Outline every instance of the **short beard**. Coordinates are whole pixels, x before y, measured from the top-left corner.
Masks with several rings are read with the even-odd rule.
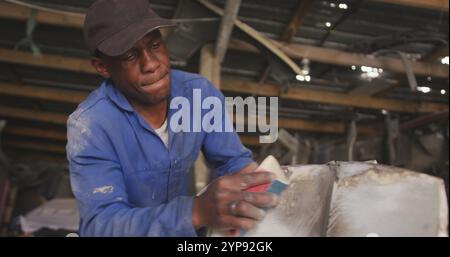
[[[157,105],[169,99],[170,94],[166,94],[168,95],[160,96],[151,96],[147,97],[144,99],[136,99],[142,104],[152,106]]]
[[[169,83],[167,92],[163,95],[164,94],[158,95],[147,95],[141,94],[134,92],[132,93],[125,90],[119,87],[117,83],[113,82],[114,86],[121,92],[130,103],[130,104],[134,105],[136,104],[142,106],[155,106],[169,99],[169,98],[171,94],[171,88],[172,86],[170,81]]]

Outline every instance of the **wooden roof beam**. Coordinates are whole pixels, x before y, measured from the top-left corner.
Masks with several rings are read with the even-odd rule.
[[[353,95],[317,90],[302,88],[289,88],[287,92],[281,92],[281,87],[275,85],[263,84],[232,80],[222,81],[222,90],[227,91],[240,93],[253,94],[265,96],[279,96],[284,99],[298,100],[302,101],[350,106],[362,108],[377,109],[383,109],[392,111],[412,113],[425,113],[442,111],[448,109],[448,105],[429,102],[403,101],[399,100],[372,97],[363,95],[356,97]]]
[[[85,16],[84,14],[66,13],[68,14],[57,13],[48,11],[44,11],[40,10],[37,15],[36,20],[39,23],[58,26],[77,28],[82,28],[84,23]],[[0,4],[0,17],[5,18],[16,20],[27,20],[31,15],[32,9],[28,7],[10,3],[3,1]]]
[[[425,56],[424,57],[422,60],[423,61],[432,63],[440,61],[441,58],[447,56],[449,56],[449,46],[447,45],[443,45],[445,46],[439,45],[441,46],[438,46]]]
[[[5,126],[4,134],[9,135],[23,137],[39,138],[41,139],[50,140],[65,141],[67,140],[67,136],[65,131],[55,130],[44,129],[38,128],[9,125]]]
[[[449,12],[449,1],[447,0],[370,0],[372,1],[381,2],[390,4],[401,5],[411,7],[421,8],[434,10],[437,11],[442,11]]]
[[[276,52],[281,52],[291,58],[298,59],[307,58],[313,61],[336,65],[350,66],[354,65],[361,66],[370,66],[401,73],[405,73],[405,69],[400,59],[384,57],[375,57],[319,47],[297,44],[288,44],[272,40],[267,40],[263,39],[276,47],[271,49]],[[84,15],[73,16],[45,11],[39,11],[36,22],[58,26],[83,28]],[[412,67],[415,74],[426,76],[432,76],[448,78],[449,71],[447,66],[438,64],[431,64],[419,62],[412,62]],[[28,20],[31,10],[30,8],[3,2],[0,2],[0,17],[25,21]],[[243,51],[258,52],[258,50],[252,46],[231,41],[228,48]],[[86,60],[74,63],[74,71],[91,73],[93,70]],[[250,33],[251,28],[236,19],[235,24],[248,33]],[[4,61],[5,58],[9,60],[8,56],[2,56],[9,52],[0,52],[0,61]],[[205,0],[200,2],[207,3]],[[64,63],[64,60],[59,61]]]
[[[96,72],[90,63],[89,59],[66,57],[58,55],[51,55],[47,54],[40,56],[34,56],[31,52],[18,51],[0,48],[0,61],[16,64],[43,67],[51,69],[64,70],[74,72],[86,73],[91,74],[96,74]]]
[[[6,126],[4,131],[5,135],[9,135],[23,137],[28,137],[46,140],[55,140],[65,142],[67,141],[67,136],[66,131],[60,130],[52,130],[37,128],[18,126],[10,126]],[[252,146],[259,145],[259,138],[256,136],[243,135],[239,135],[243,144]]]
[[[31,86],[27,85],[19,84],[6,83],[0,82],[0,94],[7,95],[37,99],[47,100],[74,104],[78,104],[87,98],[89,92],[83,92],[71,91],[59,89],[55,89],[36,86]]]
[[[292,17],[291,18],[286,28],[282,34],[280,38],[280,41],[285,42],[291,42],[293,37],[295,36],[298,30],[302,25],[305,18],[311,7],[313,2],[315,1],[311,0],[298,0],[296,7],[293,11]]]
[[[8,147],[12,147],[14,148],[30,150],[37,151],[42,151],[56,153],[60,154],[64,154],[66,153],[64,145],[51,144],[47,143],[43,143],[31,142],[16,140],[5,140],[4,145]]]
[[[401,59],[390,57],[376,57],[363,54],[359,54],[332,49],[296,44],[290,44],[284,45],[278,42],[274,42],[278,47],[290,57],[296,59],[307,58],[313,61],[330,64],[349,67],[353,65],[360,66],[367,66],[380,68],[394,72],[401,73],[407,72]],[[449,73],[448,66],[440,64],[436,64],[413,61],[411,63],[411,68],[416,75],[429,76],[434,76],[444,78],[449,78]]]
[[[308,58],[309,60],[334,65],[351,67],[352,65],[359,66],[368,66],[380,68],[394,72],[401,73],[405,73],[406,71],[404,65],[400,59],[389,57],[376,57],[368,55],[341,51],[339,50],[300,44],[285,44],[275,41],[271,41],[290,57],[296,59]],[[423,62],[411,62],[411,66],[415,74],[425,76],[434,76],[444,78],[448,78],[449,74],[448,66],[440,64],[436,64]],[[232,40],[230,43],[230,48],[234,50],[248,52],[259,53],[259,50],[255,47],[245,42],[238,40]]]
[[[5,135],[9,135],[23,137],[27,137],[45,140],[55,140],[65,142],[67,141],[67,136],[65,131],[55,130],[42,129],[38,128],[33,128],[18,126],[7,126],[4,131]],[[262,145],[259,140],[259,136],[248,135],[238,134],[243,144],[249,146],[255,146]],[[334,129],[337,127],[339,131],[346,129],[340,125],[337,126],[331,126],[330,129]],[[285,125],[291,126],[296,124],[289,124],[289,121],[284,121]],[[367,133],[368,130],[362,129],[361,131]]]
[[[226,92],[234,92],[234,93],[265,96],[279,96],[286,99],[296,100],[326,104],[332,104],[373,109],[383,109],[392,111],[412,113],[421,113],[438,112],[448,109],[448,104],[441,104],[429,102],[406,101],[391,99],[373,97],[361,95],[357,96],[320,90],[316,90],[303,88],[291,88],[286,92],[281,92],[281,87],[276,85],[264,84],[234,80],[225,79],[220,83],[224,86],[221,89]],[[56,101],[77,104],[86,98],[89,93],[67,91],[34,86],[19,85],[4,83],[0,83],[0,94],[39,99]]]
[[[60,125],[66,125],[66,123],[68,116],[64,114],[49,112],[45,112],[37,110],[18,108],[14,107],[0,106],[0,117],[9,118],[28,120],[33,121],[37,121],[55,124]]]
[[[318,121],[298,119],[293,119],[279,118],[278,122],[280,128],[297,130],[320,133],[341,134],[346,132],[346,124],[343,122],[338,122]],[[12,107],[0,106],[0,118],[10,118],[37,121],[61,125],[66,125],[68,115],[59,113],[47,112]],[[358,127],[359,133],[372,135],[380,133],[376,128],[368,126]]]

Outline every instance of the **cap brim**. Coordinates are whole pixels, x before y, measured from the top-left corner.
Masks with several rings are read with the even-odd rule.
[[[140,21],[125,28],[111,37],[102,42],[97,48],[99,51],[108,56],[118,56],[123,54],[133,47],[135,43],[149,33],[157,29],[176,26],[176,23],[172,21],[164,19],[156,19],[145,19],[144,21]]]

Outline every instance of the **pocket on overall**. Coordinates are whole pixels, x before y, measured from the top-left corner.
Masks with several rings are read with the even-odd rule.
[[[144,169],[146,170],[135,171],[128,175],[127,183],[127,187],[130,201],[138,206],[143,207],[147,207],[154,206],[158,205],[167,201],[168,187],[168,179],[169,173],[167,169]]]

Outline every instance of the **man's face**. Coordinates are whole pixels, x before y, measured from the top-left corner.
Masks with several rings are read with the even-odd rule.
[[[167,49],[164,43],[161,35],[159,31],[155,31],[148,34],[135,44],[134,47],[122,55],[117,57],[101,56],[101,60],[106,69],[106,77],[110,77],[115,84],[122,92],[133,104],[150,105],[154,105],[162,102],[168,98],[170,94],[170,62]]]

